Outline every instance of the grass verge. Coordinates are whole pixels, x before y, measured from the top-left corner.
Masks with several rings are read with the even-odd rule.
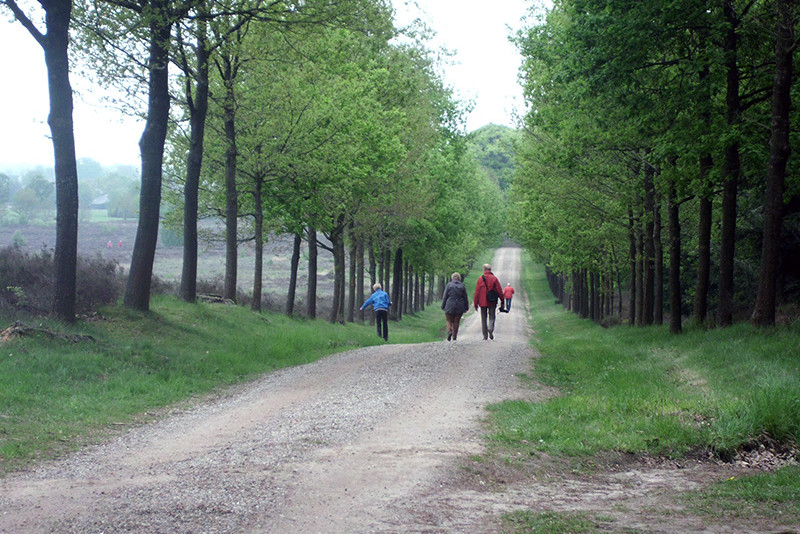
[[[276,369],[311,362],[331,353],[383,342],[369,324],[334,325],[322,320],[299,320],[276,314],[256,314],[242,307],[213,304],[187,304],[172,297],[154,297],[148,314],[133,312],[120,306],[102,310],[103,320],[80,323],[68,329],[58,323],[45,322],[39,326],[57,331],[92,335],[94,342],[69,343],[38,336],[0,341],[0,474],[17,469],[36,459],[50,457],[106,436],[112,429],[146,420],[151,412],[218,390],[223,386],[245,381]],[[389,333],[391,343],[413,343],[443,339],[444,319],[436,302],[424,312],[405,316],[401,322],[390,322]],[[5,326],[14,321],[11,317],[0,317]]]
[[[666,327],[632,328],[625,326],[607,329],[581,318],[557,305],[548,289],[543,270],[526,259],[523,263],[523,285],[531,302],[531,319],[536,338],[534,344],[542,355],[535,363],[535,378],[545,384],[557,387],[561,394],[544,402],[506,402],[491,406],[494,443],[534,455],[538,450],[567,457],[588,458],[607,450],[678,458],[693,454],[712,454],[723,459],[732,459],[738,450],[758,444],[794,448],[800,440],[800,327],[757,329],[745,323],[714,331],[691,327],[679,336],[671,335]],[[796,520],[800,515],[796,500],[800,487],[800,467],[787,467],[776,472],[731,481],[691,495],[695,512],[720,516],[727,509],[749,510],[757,516],[776,509]],[[550,532],[544,529],[522,527],[514,532]]]
[[[519,511],[505,515],[503,527],[517,534],[592,534],[601,532],[596,526],[598,522],[587,514],[581,513],[553,512],[544,512],[540,513],[528,511]]]
[[[800,517],[800,466],[788,466],[774,472],[739,478],[733,477],[723,482],[702,490],[690,492],[683,496],[689,509],[698,514],[715,517],[751,518],[756,517],[772,518],[779,524],[796,526]]]
[[[543,357],[536,362],[536,379],[558,388],[563,394],[544,403],[508,402],[492,407],[497,428],[493,439],[510,444],[532,446],[539,450],[575,456],[596,454],[601,449],[679,457],[700,449],[708,450],[727,460],[738,448],[764,440],[786,444],[800,442],[800,324],[789,328],[757,329],[745,323],[718,330],[689,329],[681,335],[671,335],[666,327],[632,328],[625,326],[607,329],[566,311],[550,296],[542,271],[526,262],[524,281],[532,306],[532,321],[537,337],[535,344]]]

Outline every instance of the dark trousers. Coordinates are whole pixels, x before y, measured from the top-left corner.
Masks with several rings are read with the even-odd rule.
[[[376,310],[375,313],[377,333],[379,337],[382,337],[383,339],[388,341],[388,310]]]
[[[505,301],[505,305],[504,309],[507,311],[509,311],[511,306],[512,298],[506,298]]]
[[[480,307],[481,319],[482,332],[484,340],[488,339],[489,334],[493,334],[495,326],[496,312],[496,306],[493,305],[488,307]]]

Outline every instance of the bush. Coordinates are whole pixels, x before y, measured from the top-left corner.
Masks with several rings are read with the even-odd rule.
[[[33,254],[24,252],[16,245],[0,248],[0,311],[23,311],[36,315],[46,315],[51,309],[53,297],[53,275],[54,263],[52,250],[44,248],[39,252]],[[91,259],[78,257],[77,266],[76,312],[80,314],[94,311],[100,306],[116,302],[121,293],[123,278],[115,261],[98,257]]]
[[[78,257],[77,268],[77,284],[76,307],[79,314],[93,311],[99,306],[116,303],[122,293],[124,278],[118,264],[115,260],[105,259],[98,255],[93,258]]]
[[[17,230],[14,234],[12,238],[12,244],[17,247],[22,247],[26,245],[27,244],[26,240],[19,230]]]
[[[53,296],[52,285],[52,270],[53,260],[51,252],[44,248],[39,254],[30,254],[23,252],[18,246],[13,245],[0,249],[0,310],[20,310],[36,314],[45,314],[50,308]]]

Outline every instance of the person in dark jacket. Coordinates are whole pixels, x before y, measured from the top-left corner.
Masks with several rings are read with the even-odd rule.
[[[373,285],[373,293],[363,304],[360,309],[364,310],[367,306],[372,305],[375,313],[377,330],[378,335],[388,342],[388,312],[392,303],[388,294],[383,290],[380,282]]]
[[[458,272],[451,274],[451,280],[445,288],[441,307],[445,314],[446,324],[448,332],[447,341],[451,340],[456,341],[462,314],[467,312],[469,308],[469,302],[467,292],[465,287],[461,280],[461,276]]]
[[[484,340],[489,339],[494,339],[493,331],[495,326],[496,311],[498,300],[503,308],[503,289],[497,277],[492,273],[490,264],[485,264],[483,274],[478,278],[475,289],[473,301],[476,312],[480,307],[482,331]]]

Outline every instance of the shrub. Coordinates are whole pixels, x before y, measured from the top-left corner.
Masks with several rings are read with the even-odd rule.
[[[98,307],[116,302],[122,293],[123,281],[121,270],[116,260],[105,259],[98,255],[93,258],[78,257],[77,268],[77,284],[76,305],[77,311],[81,313],[93,311]]]
[[[23,252],[18,246],[12,245],[0,250],[0,309],[7,310],[21,310],[35,314],[45,314],[50,308],[53,296],[52,287],[52,270],[53,260],[51,251],[44,249],[37,254],[30,254]]]
[[[26,245],[27,244],[26,240],[22,234],[18,229],[14,234],[12,238],[12,244],[17,247],[22,247]]]
[[[0,310],[12,312],[21,310],[36,315],[45,315],[51,310],[53,297],[53,274],[54,264],[52,250],[44,248],[38,253],[26,253],[17,246],[12,245],[0,249]],[[115,302],[121,293],[123,278],[115,261],[98,257],[91,259],[79,257],[77,262],[76,313],[87,313],[94,311],[100,306]]]
[[[180,282],[176,281],[168,281],[156,275],[152,275],[150,293],[152,295],[171,295],[176,296],[179,294]]]

